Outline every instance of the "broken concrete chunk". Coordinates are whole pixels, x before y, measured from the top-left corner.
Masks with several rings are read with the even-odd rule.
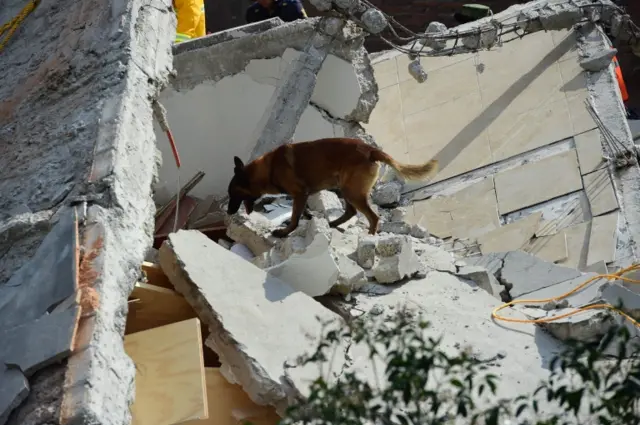
[[[393,208],[390,212],[390,219],[389,221],[397,222],[404,221],[406,215],[407,209],[404,207],[395,207],[397,208]]]
[[[0,364],[0,425],[4,425],[8,419],[11,412],[16,408],[21,405],[28,395],[30,390],[28,381],[18,368],[7,368],[4,364]]]
[[[372,267],[373,276],[378,283],[393,283],[416,274],[422,270],[422,266],[417,256],[413,250],[411,237],[405,236],[380,237],[375,251],[381,256]]]
[[[464,266],[455,274],[463,278],[473,281],[476,285],[497,299],[506,302],[510,301],[506,288],[499,283],[493,274],[489,273],[486,269],[478,266]]]
[[[585,342],[598,342],[615,324],[615,317],[607,310],[597,310],[586,310],[573,315],[549,322],[540,323],[540,326],[547,330],[555,337],[563,341],[573,340]],[[527,317],[531,319],[548,318],[562,315],[576,310],[573,308],[562,308],[547,312],[541,309],[522,309]]]
[[[378,237],[375,253],[383,257],[390,257],[399,254],[407,243],[411,245],[411,238],[395,235],[382,235]]]
[[[378,205],[382,206],[395,205],[400,201],[402,185],[401,183],[396,181],[391,181],[393,182],[384,183],[377,186],[372,192],[371,197],[373,202]]]
[[[365,275],[365,271],[354,261],[347,257],[339,254],[335,259],[339,272],[337,281],[333,288],[335,292],[345,295],[359,289],[361,287],[367,282]]]
[[[589,56],[581,60],[579,64],[584,70],[591,72],[598,72],[606,68],[611,65],[613,57],[617,54],[617,49],[612,48],[598,51],[593,53]]]
[[[388,23],[387,19],[381,11],[376,8],[371,8],[366,10],[361,17],[362,22],[369,32],[373,34],[378,34],[383,31],[386,27]]]
[[[225,378],[233,383],[238,383],[254,402],[264,405],[274,405],[281,415],[295,398],[306,393],[309,382],[317,377],[318,365],[288,367],[286,363],[292,364],[300,355],[314,351],[318,342],[306,336],[319,336],[322,331],[321,321],[340,320],[338,316],[302,292],[295,290],[281,280],[261,270],[219,246],[200,232],[181,230],[170,235],[160,249],[160,265],[174,286],[194,308],[201,319],[212,331],[206,342],[219,356]],[[343,368],[344,358],[337,355],[333,365],[325,365],[329,375]]]
[[[510,251],[504,257],[504,264],[497,275],[503,285],[509,289],[509,294],[514,299],[523,295],[563,282],[582,276],[580,271],[573,269],[556,265],[542,260],[532,255],[519,251]]]
[[[361,236],[358,240],[358,244],[356,253],[357,263],[362,267],[366,269],[370,269],[373,265],[375,260],[376,249],[377,241],[378,241],[377,237],[369,235]]]
[[[3,330],[38,319],[52,306],[57,304],[75,293],[77,286],[77,249],[78,237],[75,207],[64,213],[56,224],[44,239],[29,262],[17,271],[6,284],[0,287],[0,324]]]
[[[274,227],[271,222],[259,214],[253,212],[249,215],[242,213],[238,213],[231,216],[227,229],[227,236],[237,242],[245,245],[257,256],[269,250],[275,245],[276,239],[270,235]]]
[[[606,282],[600,286],[598,297],[606,301],[610,304],[617,307],[620,306],[624,311],[638,321],[640,318],[640,295],[632,291],[617,283]]]
[[[401,222],[385,222],[381,224],[379,231],[382,233],[390,233],[403,235],[407,235],[411,233],[412,227],[411,225],[405,222],[399,221]]]
[[[420,239],[424,239],[429,237],[429,234],[426,228],[418,224],[414,224],[411,226],[410,235],[413,237]]]
[[[332,191],[323,190],[308,197],[308,205],[311,210],[318,212],[329,220],[333,220],[342,215],[343,207],[339,197]]]
[[[0,362],[10,365],[15,365],[28,377],[42,368],[57,362],[71,354],[73,346],[80,310],[78,305],[71,308],[54,314],[47,314],[35,321],[0,332]]]
[[[330,228],[326,219],[314,217],[306,223],[306,229],[306,234],[305,232],[306,243],[309,244],[313,241],[317,234],[322,234],[326,236],[330,241],[332,236],[332,229]]]
[[[329,292],[337,281],[340,270],[329,252],[329,241],[323,234],[317,234],[316,237],[308,247],[301,253],[294,253],[283,262],[272,267],[265,269],[267,273],[280,279],[295,289],[303,292],[312,297],[323,295]]]

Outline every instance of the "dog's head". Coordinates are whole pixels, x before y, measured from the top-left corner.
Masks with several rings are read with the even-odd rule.
[[[259,197],[254,195],[251,186],[250,178],[246,171],[243,163],[240,158],[234,155],[234,175],[229,184],[228,191],[229,202],[228,203],[227,212],[229,215],[234,214],[239,210],[241,203],[244,203],[246,212],[250,214],[253,210],[254,204]]]

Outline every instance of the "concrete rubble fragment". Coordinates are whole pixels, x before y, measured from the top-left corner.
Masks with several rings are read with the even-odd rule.
[[[499,300],[506,302],[510,301],[509,298],[508,292],[504,286],[500,285],[495,276],[486,269],[478,266],[470,266],[466,265],[461,267],[455,274],[464,279],[467,279],[475,283],[478,287]]]
[[[271,249],[275,244],[275,238],[271,236],[271,231],[276,227],[267,219],[254,211],[249,215],[240,212],[231,216],[227,228],[227,236],[237,242],[245,245],[257,256]]]
[[[611,49],[603,50],[593,53],[589,56],[580,60],[579,65],[585,70],[591,72],[597,72],[602,70],[611,65],[613,57],[617,54],[617,49],[613,48]]]
[[[335,219],[342,215],[344,208],[339,198],[334,192],[324,190],[309,196],[309,197],[307,202],[310,210],[315,211],[320,213],[330,221]]]
[[[174,286],[194,308],[203,322],[208,326],[212,333],[205,343],[219,355],[222,373],[229,382],[239,384],[255,403],[263,405],[274,405],[281,415],[295,398],[304,393],[311,380],[317,378],[317,366],[310,367],[293,366],[298,356],[313,351],[317,342],[308,338],[307,335],[321,335],[321,321],[340,320],[338,316],[305,294],[292,288],[281,280],[254,266],[218,245],[199,232],[181,230],[172,234],[160,249],[160,265]],[[326,370],[341,370],[345,358],[336,359]]]
[[[381,206],[386,206],[393,205],[397,204],[400,200],[402,185],[399,181],[392,181],[385,183],[379,185],[374,188],[371,194],[371,198],[374,203]]]
[[[393,283],[412,276],[416,274],[422,270],[422,266],[418,258],[413,249],[411,238],[406,236],[395,236],[382,236],[378,239],[375,251],[378,257],[372,268],[372,273],[375,279],[379,283]]]

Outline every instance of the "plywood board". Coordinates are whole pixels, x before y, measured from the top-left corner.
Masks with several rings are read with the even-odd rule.
[[[170,425],[196,419],[206,419],[208,411],[200,323],[198,318],[188,320],[125,336],[125,350],[132,359],[136,367],[136,391],[134,404],[131,408],[133,425]]]
[[[159,265],[149,262],[142,262],[142,270],[146,276],[149,284],[150,284],[170,289],[175,289]]]
[[[242,389],[239,385],[231,384],[223,377],[218,368],[208,368],[205,370],[209,413],[209,418],[204,420],[187,421],[184,425],[237,425],[245,423],[247,421],[254,425],[277,425],[281,419],[276,413],[274,407],[270,406],[260,406],[254,403]]]
[[[196,313],[183,296],[171,289],[144,283],[136,283],[134,288],[129,298],[130,300],[125,333],[129,334],[142,331],[186,320],[197,317]]]

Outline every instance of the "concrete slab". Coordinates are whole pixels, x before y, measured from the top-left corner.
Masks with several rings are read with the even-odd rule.
[[[578,190],[582,189],[582,182],[578,166],[576,151],[572,150],[499,173],[494,178],[500,214],[505,214]]]
[[[77,253],[78,236],[75,209],[69,209],[61,215],[60,219],[43,240],[32,259],[15,274],[11,278],[5,285],[0,287],[0,326],[5,329],[36,320],[45,313],[48,309],[74,294],[77,287],[77,268],[78,264]]]
[[[488,177],[461,190],[449,196],[435,197],[427,200],[414,202],[413,207],[413,213],[409,210],[407,214],[407,221],[424,225],[432,235],[441,238],[452,236],[465,239],[478,236],[500,227],[493,177]]]
[[[205,343],[219,355],[222,365],[221,370],[228,381],[239,384],[255,403],[273,405],[282,413],[294,398],[306,389],[309,381],[317,376],[317,368],[290,367],[285,364],[294,362],[298,356],[315,349],[317,343],[306,336],[319,336],[322,328],[320,321],[339,319],[339,317],[302,292],[294,290],[288,285],[221,247],[200,232],[180,230],[170,236],[160,249],[160,265],[175,287],[195,309],[202,321],[210,327],[211,335]]]
[[[16,368],[9,369],[4,364],[0,366],[0,425],[4,425],[6,422],[10,413],[16,408],[22,404],[29,394],[29,383],[23,374]]]
[[[585,190],[590,203],[591,213],[593,217],[599,216],[618,209],[618,201],[613,187],[608,169],[604,168],[583,176],[584,191]]]
[[[603,216],[595,217],[591,223],[591,230],[588,248],[587,264],[592,264],[601,260],[607,263],[611,262],[615,260],[615,254],[617,238],[617,234],[618,212],[614,212]]]
[[[540,325],[559,340],[564,341],[574,340],[586,342],[598,342],[612,326],[615,325],[615,319],[611,313],[607,310],[594,310],[583,311],[573,315],[549,322]],[[576,310],[572,308],[562,308],[547,312],[541,309],[521,309],[530,319],[547,318],[559,316]]]
[[[559,261],[566,260],[568,256],[567,238],[565,232],[559,232],[554,235],[548,236],[537,237],[531,240],[523,249],[523,251],[534,255],[542,260],[555,263]]]
[[[606,167],[607,163],[603,159],[603,154],[601,142],[601,135],[599,129],[594,129],[578,135],[574,136],[574,140],[577,152],[580,169],[582,174],[587,174]]]
[[[600,298],[617,307],[619,306],[626,312],[636,319],[640,319],[640,295],[626,288],[619,283],[613,282],[608,282],[601,286],[599,294]]]
[[[506,254],[504,258],[504,263],[499,276],[502,283],[508,287],[511,297],[516,298],[553,285],[581,276],[581,272],[577,270],[560,266],[541,260],[534,256],[520,251],[511,251]]]
[[[588,273],[575,278],[546,287],[515,298],[513,299],[526,299],[533,300],[553,298],[563,295],[573,290],[590,279],[599,275],[596,273]],[[560,302],[564,300],[568,301],[568,306],[576,308],[584,306],[599,298],[601,289],[607,283],[607,279],[597,279],[578,291],[558,301]],[[536,304],[542,308],[544,304]]]
[[[538,228],[542,216],[542,212],[536,212],[526,217],[503,226],[490,232],[486,233],[478,238],[478,242],[480,245],[480,249],[483,255],[493,252],[502,252],[523,249]]]
[[[45,315],[35,321],[0,332],[0,361],[9,365],[16,365],[26,376],[30,376],[38,370],[49,365],[57,362],[71,354],[73,348],[80,311],[80,307],[77,305],[64,311]]]

